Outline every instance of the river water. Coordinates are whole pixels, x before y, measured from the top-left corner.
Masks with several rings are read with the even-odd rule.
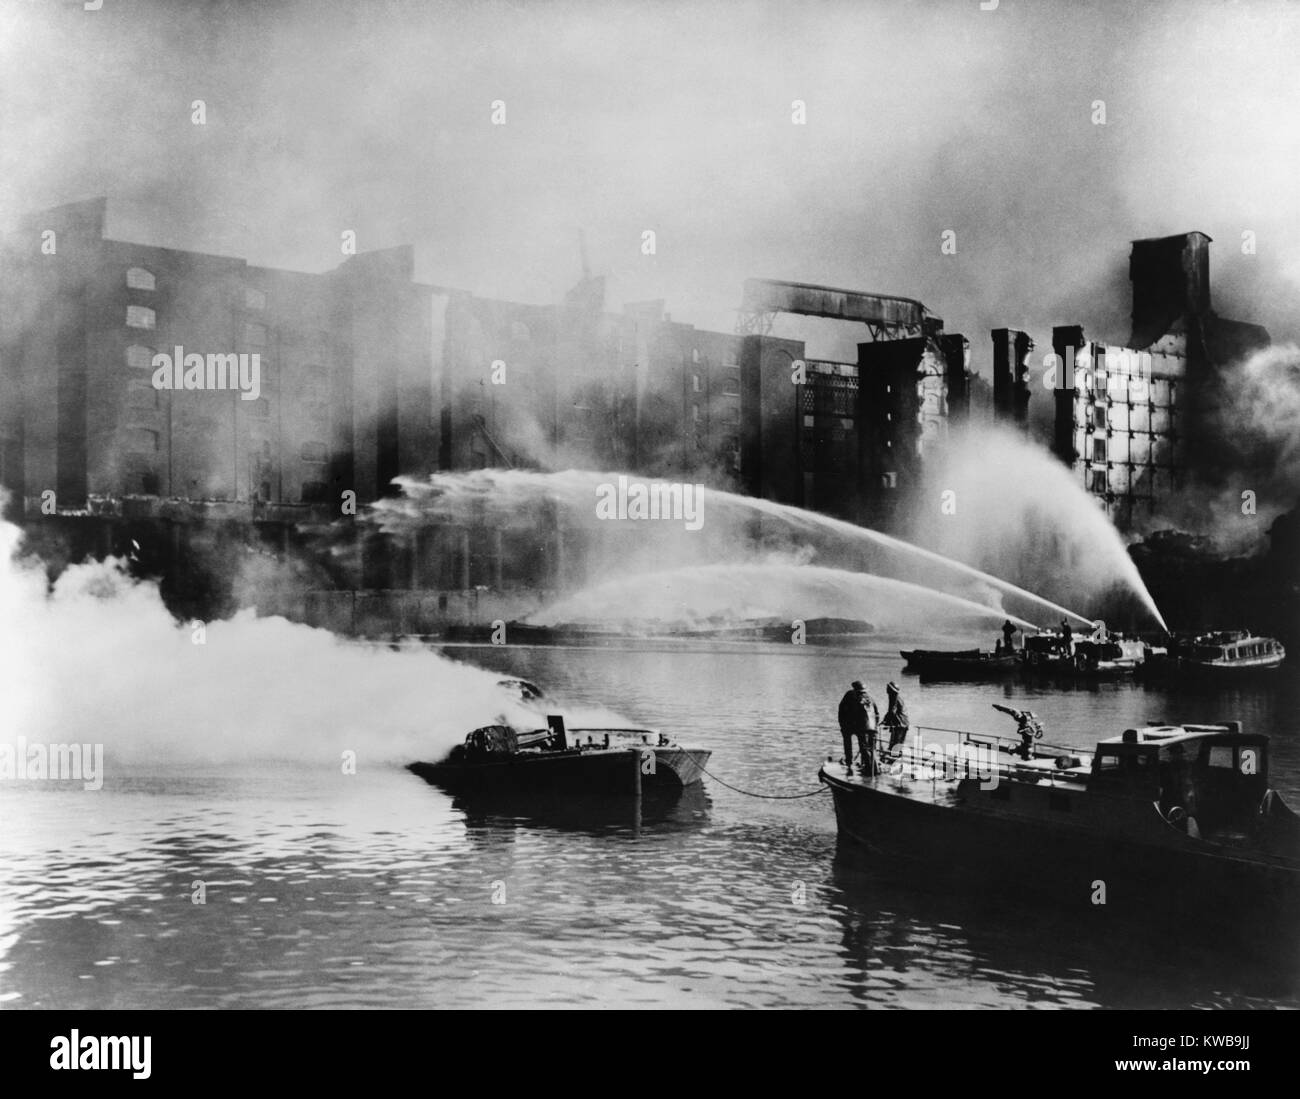
[[[1300,1006],[1295,967],[1213,943],[1163,950],[1161,929],[1109,926],[1093,912],[1065,913],[1024,906],[1016,897],[951,895],[925,881],[888,878],[863,855],[839,846],[829,796],[782,801],[747,797],[711,779],[666,810],[523,815],[459,804],[395,764],[361,766],[355,776],[301,763],[172,764],[112,773],[94,799],[59,784],[0,783],[0,1005],[92,1008],[593,1006],[698,1007],[1071,1007]],[[714,752],[709,771],[745,791],[790,795],[815,790],[818,761],[840,753],[834,710],[850,680],[862,677],[881,701],[889,678],[902,683],[914,725],[1010,733],[1010,722],[988,703],[1028,705],[1045,721],[1050,741],[1083,745],[1147,720],[1237,720],[1273,735],[1272,784],[1300,806],[1300,687],[1288,668],[1261,685],[1210,691],[1116,683],[1064,690],[1013,685],[924,685],[901,675],[901,660],[881,641],[870,652],[760,644],[644,650],[463,647],[445,650],[458,660],[532,679],[566,702],[602,705]]]

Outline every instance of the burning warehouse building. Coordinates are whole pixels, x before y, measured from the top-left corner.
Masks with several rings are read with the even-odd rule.
[[[1200,232],[1133,241],[1129,269],[1133,289],[1132,334],[1124,346],[1086,340],[1079,325],[1053,328],[1055,411],[1053,451],[1069,466],[1084,489],[1095,497],[1122,530],[1156,513],[1162,504],[1184,488],[1190,478],[1213,480],[1213,467],[1223,462],[1224,449],[1216,444],[1216,409],[1221,403],[1224,368],[1271,341],[1262,327],[1217,316],[1210,307],[1209,236]]]
[[[350,520],[357,511],[397,492],[394,477],[481,468],[589,468],[695,481],[879,525],[890,524],[896,501],[916,479],[927,447],[969,403],[969,345],[913,299],[765,280],[747,281],[738,332],[709,332],[671,320],[660,300],[605,312],[603,280],[587,274],[561,304],[530,306],[416,282],[410,246],[348,256],[335,270],[312,274],[255,266],[242,259],[113,240],[106,233],[107,202],[99,199],[32,213],[4,240],[0,281],[0,470],[11,515],[35,533],[63,540],[68,559],[122,552],[136,541],[150,571],[184,577],[203,571],[193,547],[256,544],[282,555],[304,528],[332,526],[353,552],[330,554],[331,575],[318,581],[342,589],[438,592],[436,615],[470,614],[466,591],[562,588],[582,572],[557,525],[520,515],[517,529],[488,529],[471,518],[400,538]],[[771,335],[771,317],[781,312],[846,321],[867,331],[855,363],[808,359],[805,342]],[[256,390],[174,383],[189,355],[256,364]],[[165,386],[157,386],[158,364],[170,356]]]
[[[926,451],[946,434],[949,418],[962,419],[970,410],[969,343],[960,334],[944,334],[942,321],[913,299],[798,283],[751,279],[745,285],[739,328],[745,338],[742,353],[743,482],[746,492],[880,527],[893,525],[901,498],[918,483]],[[847,322],[865,327],[872,340],[859,343],[856,363],[805,359],[803,343],[769,337],[773,317],[782,312]]]
[[[106,200],[98,199],[39,212],[24,219],[4,240],[0,284],[0,477],[15,519],[62,538],[70,557],[119,552],[135,540],[160,571],[182,572],[191,536],[259,541],[282,550],[298,524],[326,521],[390,492],[393,476],[431,470],[435,446],[430,360],[432,314],[429,290],[412,282],[412,251],[408,247],[350,257],[331,273],[312,275],[251,265],[240,259],[113,240],[105,236]],[[255,365],[255,390],[209,387],[198,371],[182,387],[158,385],[157,362],[186,354]]]

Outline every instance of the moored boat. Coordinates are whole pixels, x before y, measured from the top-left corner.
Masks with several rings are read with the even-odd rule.
[[[700,781],[711,751],[684,747],[656,730],[629,728],[567,728],[561,716],[549,715],[547,729],[520,731],[502,723],[475,729],[441,761],[410,763],[410,771],[450,792],[498,790],[543,793],[633,796],[660,791],[675,791]]]
[[[1141,669],[1147,654],[1147,648],[1142,641],[1109,631],[1103,621],[1097,621],[1090,632],[1068,635],[1056,630],[1043,630],[1026,638],[1021,659],[1027,671],[1033,674],[1077,678],[1114,678],[1132,675]]]
[[[955,749],[986,752],[986,767],[976,776],[964,767],[945,775],[914,753],[865,776],[828,761],[818,774],[832,792],[840,836],[878,855],[966,873],[986,889],[991,884],[1024,893],[1044,893],[1085,910],[1100,903],[1142,914],[1153,903],[1165,910],[1231,919],[1244,913],[1300,916],[1300,820],[1268,784],[1268,736],[1244,733],[1235,721],[1224,725],[1154,725],[1098,741],[1095,750],[1054,749],[1003,758],[1002,738],[963,733]]]
[[[957,650],[901,650],[907,670],[928,679],[965,680],[997,679],[1020,673],[1068,678],[1110,678],[1131,675],[1141,668],[1147,650],[1142,642],[1108,631],[1104,622],[1098,621],[1088,633],[1075,636],[1046,628],[1026,637],[1021,649],[998,649],[992,652],[977,649]]]
[[[1248,673],[1276,670],[1285,660],[1287,652],[1281,643],[1271,638],[1254,636],[1247,630],[1223,631],[1197,636],[1190,643],[1175,650],[1180,671],[1218,675]]]
[[[928,679],[975,680],[998,678],[1016,673],[1021,665],[1015,653],[992,653],[975,649],[954,651],[932,650],[899,650],[906,663],[906,670]]]

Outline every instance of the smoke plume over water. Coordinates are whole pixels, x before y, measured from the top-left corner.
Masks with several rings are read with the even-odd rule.
[[[0,523],[0,689],[6,702],[1,742],[102,743],[111,779],[113,764],[132,766],[291,760],[313,767],[340,768],[343,751],[355,751],[357,768],[437,759],[475,727],[504,718],[526,729],[545,722],[497,684],[498,676],[414,647],[394,651],[344,643],[328,632],[247,611],[203,626],[201,645],[191,624],[175,622],[153,583],[132,580],[119,560],[72,565],[50,587],[40,561],[21,558],[21,531]]]

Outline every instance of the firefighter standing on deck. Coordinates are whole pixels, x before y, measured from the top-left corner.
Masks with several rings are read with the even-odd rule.
[[[853,738],[857,738],[860,749],[862,773],[868,774],[874,773],[875,766],[874,753],[876,727],[879,721],[879,710],[867,693],[862,681],[854,681],[839,703],[838,717],[844,748],[844,759],[846,768],[851,774],[853,762]]]
[[[881,723],[882,730],[887,728],[891,734],[887,748],[889,759],[893,758],[895,748],[901,745],[905,740],[909,730],[909,720],[904,702],[901,696],[900,689],[894,681],[887,684],[887,711]]]

